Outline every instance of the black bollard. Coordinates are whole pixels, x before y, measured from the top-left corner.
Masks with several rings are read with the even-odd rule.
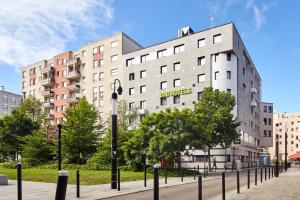
[[[22,200],[22,170],[21,163],[18,162],[17,165],[17,184],[18,196],[18,200]]]
[[[120,170],[119,168],[117,172],[118,174],[117,175],[118,183],[117,188],[119,192],[120,190]]]
[[[257,186],[257,168],[255,168],[255,186]]]
[[[144,166],[144,187],[147,187],[147,168],[148,167]]]
[[[264,169],[260,168],[261,169],[260,172],[261,170],[260,174],[261,178],[261,184],[263,181],[263,174],[262,176],[263,172],[263,170]]]
[[[239,171],[237,171],[237,193],[240,193],[240,180]]]
[[[159,169],[158,167],[154,167],[153,175],[154,179],[154,191],[153,189],[154,193],[153,198],[155,200],[159,200]]]
[[[222,200],[225,200],[225,172],[222,172]]]
[[[76,174],[76,197],[79,198],[80,198],[80,173],[79,169],[77,169]]]
[[[196,178],[196,174],[195,170],[196,172],[196,167],[194,167],[193,176],[194,174],[194,181]]]
[[[67,187],[68,177],[68,172],[64,171],[59,171],[58,175],[58,179],[57,184],[55,200],[65,200]]]
[[[183,182],[183,168],[181,168],[181,182]]]
[[[198,177],[198,200],[202,200],[202,177],[200,174]]]
[[[198,174],[200,171],[199,165],[198,164]]]
[[[168,168],[165,168],[165,184],[167,184],[167,178],[168,172]]]
[[[267,179],[267,168],[265,168],[265,182]]]
[[[268,169],[268,174],[270,180],[270,166]]]
[[[272,165],[272,179],[274,175],[274,167]]]
[[[247,172],[248,176],[247,177],[247,186],[249,190],[250,187],[250,170],[248,168]]]

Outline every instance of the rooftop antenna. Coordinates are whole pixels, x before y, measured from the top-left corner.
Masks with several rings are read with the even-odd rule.
[[[210,16],[209,19],[211,22],[211,28],[215,27],[214,26],[214,16]]]

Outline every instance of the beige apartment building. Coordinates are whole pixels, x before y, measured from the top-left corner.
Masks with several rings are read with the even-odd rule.
[[[4,86],[0,86],[0,118],[6,115],[9,115],[21,102],[21,95],[12,93],[7,91],[6,91]]]
[[[55,55],[51,59],[43,60],[22,68],[22,91],[24,99],[30,95],[35,96],[44,103],[44,107],[52,124],[58,124],[63,117],[63,113],[67,107],[75,103],[80,96],[85,96],[89,102],[99,109],[100,115],[105,119],[110,112],[111,108],[110,103],[112,90],[114,79],[123,79],[122,60],[122,55],[141,48],[142,47],[122,32],[117,34],[83,46],[74,51],[70,51]]]
[[[285,155],[285,134],[287,131],[287,152],[288,156],[292,155],[300,151],[300,112],[297,112],[293,113],[274,113],[273,119],[274,121],[273,125],[275,133],[279,135],[279,158],[283,159],[284,161]],[[273,148],[271,150],[271,158],[275,158],[275,139],[276,137],[274,136],[273,144]]]

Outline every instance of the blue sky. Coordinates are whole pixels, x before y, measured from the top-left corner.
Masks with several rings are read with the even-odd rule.
[[[284,0],[267,1],[259,0],[155,0],[148,1],[144,0],[63,0],[46,0],[42,1],[30,0],[14,0],[1,3],[0,12],[0,85],[4,85],[8,91],[20,93],[20,67],[51,56],[62,51],[76,49],[80,46],[116,32],[123,31],[144,46],[146,46],[176,37],[177,29],[184,26],[190,26],[196,31],[210,27],[209,16],[215,16],[214,24],[217,25],[233,21],[237,27],[257,69],[263,79],[263,101],[274,102],[275,108],[281,112],[293,112],[300,111],[300,97],[299,86],[300,68],[298,60],[300,56],[300,29],[299,25],[300,13],[298,9],[300,5],[300,1]]]

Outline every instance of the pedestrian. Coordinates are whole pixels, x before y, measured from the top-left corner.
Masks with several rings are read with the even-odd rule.
[[[215,169],[215,173],[217,169],[216,160],[216,158],[214,158],[213,161],[213,165],[212,169],[216,168]]]

